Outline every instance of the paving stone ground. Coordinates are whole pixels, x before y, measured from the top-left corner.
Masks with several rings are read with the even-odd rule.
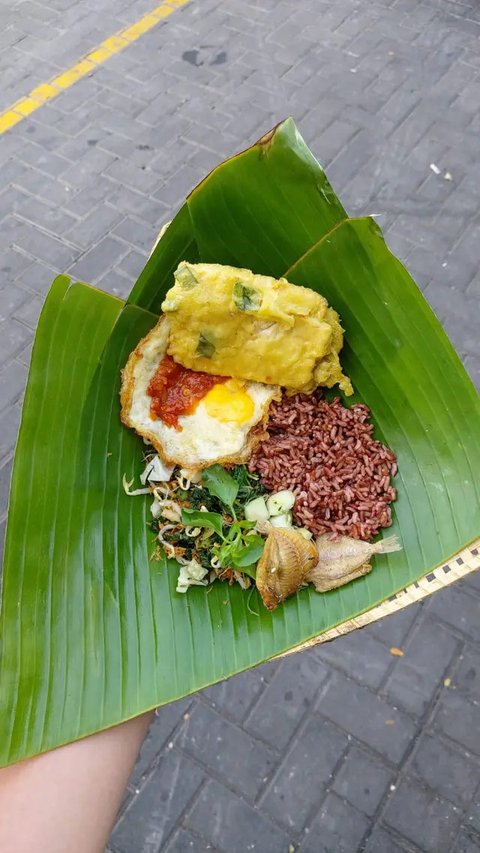
[[[5,515],[11,462],[34,330],[41,306],[54,273],[66,271],[121,296],[129,291],[163,222],[169,219],[190,188],[217,162],[251,142],[285,115],[292,113],[350,213],[376,213],[391,247],[407,264],[450,335],[475,383],[480,386],[478,331],[480,209],[480,10],[476,0],[222,0],[194,0],[167,20],[3,136],[0,141],[0,521]],[[424,603],[331,644],[252,671],[158,712],[132,777],[110,844],[111,853],[183,853],[187,851],[336,853],[469,852],[480,850],[480,582],[474,577]],[[145,0],[1,0],[0,11],[1,108],[76,61],[108,35],[139,18],[154,4]],[[404,650],[403,658],[390,655],[392,645]]]

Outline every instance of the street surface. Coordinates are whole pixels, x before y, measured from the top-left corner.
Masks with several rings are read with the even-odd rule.
[[[480,10],[477,2],[449,0],[192,0],[9,130],[0,139],[1,186],[0,190],[0,520],[5,518],[10,470],[34,331],[42,303],[55,274],[63,271],[123,297],[130,291],[162,224],[171,217],[190,189],[219,161],[248,145],[286,115],[292,114],[350,214],[375,214],[393,251],[406,263],[445,327],[478,388],[480,381],[478,330],[480,235]],[[110,842],[111,853],[202,853],[206,851],[276,853],[419,853],[474,853],[480,849],[480,578],[473,577],[380,623],[317,649],[265,666],[158,711],[134,773]],[[144,17],[154,5],[146,0],[1,0],[0,5],[0,109],[5,109],[39,85],[68,69],[107,38]],[[391,647],[401,648],[404,657],[392,656]]]

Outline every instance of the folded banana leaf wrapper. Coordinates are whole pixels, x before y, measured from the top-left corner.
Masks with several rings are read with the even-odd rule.
[[[458,553],[470,554],[470,568],[478,563],[472,544],[480,534],[478,473],[480,469],[479,398],[451,344],[408,272],[389,250],[373,218],[350,219],[290,118],[243,152],[221,164],[193,190],[156,247],[126,302],[62,275],[53,282],[38,325],[14,464],[4,562],[0,670],[0,767],[98,731],[333,633],[336,626],[362,624],[361,617],[421,578],[431,577]],[[194,587],[185,595],[176,594],[177,564],[150,560],[154,537],[147,527],[150,499],[126,496],[121,477],[138,477],[143,467],[142,440],[119,422],[120,371],[137,342],[155,324],[178,262],[185,259],[244,267],[318,290],[340,314],[346,334],[341,361],[357,392],[348,402],[364,401],[371,409],[377,437],[396,451],[399,468],[393,526],[404,550],[376,557],[372,573],[326,595],[306,587],[273,612],[266,611],[255,589],[251,598],[237,585],[214,583],[210,591]]]

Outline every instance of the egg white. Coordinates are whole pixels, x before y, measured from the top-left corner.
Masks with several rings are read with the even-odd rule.
[[[158,419],[152,419],[150,415],[151,398],[147,392],[148,385],[167,349],[169,333],[169,323],[165,316],[140,343],[131,355],[122,374],[121,405],[123,422],[132,427],[153,445],[166,463],[179,465],[194,470],[219,462],[226,463],[242,463],[247,461],[254,447],[265,433],[264,425],[268,416],[268,408],[272,399],[279,397],[279,387],[249,381],[245,383],[244,391],[250,396],[254,408],[252,416],[244,423],[222,422],[208,414],[205,404],[201,400],[193,413],[179,417],[180,431]]]

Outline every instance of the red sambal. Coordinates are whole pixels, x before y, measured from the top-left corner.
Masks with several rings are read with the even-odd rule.
[[[228,378],[190,370],[176,363],[171,356],[166,355],[161,361],[147,388],[147,392],[152,398],[150,409],[150,414],[153,419],[159,419],[181,431],[178,421],[179,417],[194,412],[200,401],[214,385],[224,381]]]

